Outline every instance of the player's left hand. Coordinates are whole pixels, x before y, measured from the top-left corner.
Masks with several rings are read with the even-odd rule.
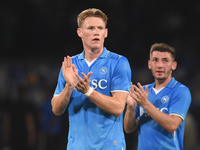
[[[142,106],[145,105],[148,100],[148,86],[145,87],[145,91],[142,86],[139,82],[137,83],[138,87],[135,85],[134,84],[132,90],[131,88],[132,92],[131,90],[131,95],[130,95],[138,104]]]
[[[81,75],[83,76],[83,80],[78,74],[76,75],[79,81],[78,80],[77,84],[75,88],[80,92],[84,94],[87,93],[90,87],[90,77],[93,72],[89,72],[87,75],[87,77],[82,71]]]
[[[135,109],[137,105],[137,103],[133,97],[134,88],[132,83],[131,81],[131,85],[130,92],[126,100],[127,106],[128,109],[134,111],[135,111]],[[131,97],[131,95],[132,95],[132,96]]]

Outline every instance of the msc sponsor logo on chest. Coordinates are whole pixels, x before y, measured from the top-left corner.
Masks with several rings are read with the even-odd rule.
[[[149,115],[144,109],[143,107],[140,107],[140,117],[143,115],[146,117],[150,116]],[[167,103],[169,101],[169,97],[165,95],[165,96],[162,97],[161,100],[162,103]],[[166,113],[168,112],[168,108],[164,107],[162,108],[156,108],[160,111]]]
[[[95,89],[99,87],[101,89],[106,89],[107,87],[107,79],[102,79],[96,80],[98,79],[93,79],[92,81],[91,79],[92,88]],[[101,67],[99,70],[99,74],[106,74],[108,72],[108,68],[106,67]]]
[[[94,88],[95,90],[98,86],[100,89],[105,89],[107,86],[107,80],[105,79],[101,79],[98,81],[97,79],[93,79],[91,82],[93,90]]]
[[[141,116],[148,117],[149,117],[149,114],[145,111],[143,107],[140,107],[140,118]],[[164,113],[167,113],[168,112],[168,108],[164,107],[162,108],[157,108],[158,110]]]

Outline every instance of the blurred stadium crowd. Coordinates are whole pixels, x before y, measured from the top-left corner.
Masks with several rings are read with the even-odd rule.
[[[200,39],[200,23],[198,20],[200,17],[200,1],[181,1],[137,0],[130,1],[126,0],[120,0],[94,1],[86,0],[85,2],[73,0],[66,1],[24,0],[19,1],[3,0],[0,6],[0,26],[1,30],[0,39],[0,129],[0,149],[5,150],[10,148],[12,150],[63,150],[66,148],[68,127],[67,112],[63,115],[58,117],[52,114],[50,101],[56,85],[58,75],[63,57],[67,55],[73,55],[82,52],[82,48],[81,41],[76,33],[77,26],[76,17],[81,11],[87,8],[94,7],[99,8],[108,15],[108,23],[109,35],[106,40],[105,45],[109,50],[123,55],[127,57],[131,65],[132,71],[132,82],[140,81],[143,85],[154,81],[151,74],[147,67],[147,61],[149,57],[149,51],[151,44],[156,43],[163,42],[175,47],[177,55],[178,68],[173,74],[176,79],[190,88],[192,96],[192,101],[186,121],[185,140],[185,149],[199,149],[200,136],[200,70],[198,66],[200,63],[199,55]],[[126,134],[127,150],[135,150],[137,145],[137,131],[131,134]]]

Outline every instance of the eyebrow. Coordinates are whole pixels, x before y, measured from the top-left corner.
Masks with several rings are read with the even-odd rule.
[[[154,59],[160,59],[158,57],[151,57]],[[161,59],[170,59],[166,57],[162,58]]]

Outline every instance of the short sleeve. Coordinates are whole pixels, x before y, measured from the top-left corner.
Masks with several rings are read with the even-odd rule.
[[[65,86],[66,82],[63,76],[62,69],[62,67],[61,67],[58,78],[58,81],[57,86],[55,90],[54,95],[57,95],[61,93]]]
[[[126,57],[121,56],[118,61],[115,68],[112,79],[111,83],[112,82],[111,90],[112,92],[115,91],[125,91],[129,92],[130,91],[131,83],[131,72],[130,65]]]
[[[179,115],[180,115],[180,117],[184,119],[188,111],[191,101],[191,94],[189,90],[186,86],[181,85],[181,86],[177,88],[173,94],[174,94],[174,96],[170,104],[169,110],[169,114],[172,115],[172,114]]]

